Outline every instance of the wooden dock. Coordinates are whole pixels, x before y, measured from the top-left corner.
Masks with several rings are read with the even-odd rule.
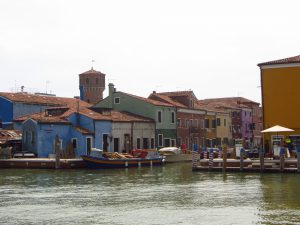
[[[213,164],[209,167],[209,159],[202,159],[198,161],[197,166],[193,166],[192,171],[201,171],[224,172],[254,172],[258,173],[262,172],[269,173],[280,173],[278,172],[287,173],[298,173],[297,163],[297,159],[286,159],[282,168],[280,160],[270,159],[264,159],[264,167],[261,167],[260,160],[254,159],[247,159],[243,160],[243,166],[241,166],[241,161],[238,159],[227,159],[225,169],[223,166],[223,159],[218,158],[213,160]]]
[[[50,158],[14,158],[10,159],[0,159],[0,168],[14,168],[33,169],[55,169],[57,165],[56,164],[56,159]],[[74,169],[85,168],[85,164],[83,160],[81,159],[60,159],[59,164],[59,169]]]

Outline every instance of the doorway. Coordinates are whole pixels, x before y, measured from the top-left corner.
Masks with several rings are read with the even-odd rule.
[[[114,152],[119,152],[119,138],[114,138]]]
[[[131,143],[130,142],[130,135],[128,134],[124,134],[124,151],[128,153],[129,152]]]
[[[87,155],[90,155],[92,146],[92,138],[88,137],[86,139],[86,149]]]
[[[108,134],[103,134],[102,141],[103,139],[103,152],[108,152],[109,146],[108,138]]]

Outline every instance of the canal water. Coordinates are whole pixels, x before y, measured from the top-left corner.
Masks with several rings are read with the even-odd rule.
[[[190,162],[180,164],[169,164],[163,167],[121,169],[111,170],[26,170],[2,169],[0,175],[0,224],[49,224],[53,225],[60,224],[67,225],[72,224],[128,224],[132,225],[139,224],[222,224],[300,224],[300,174],[252,174],[236,173],[192,172]]]

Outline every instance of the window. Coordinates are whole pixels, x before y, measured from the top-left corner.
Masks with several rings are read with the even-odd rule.
[[[205,124],[204,119],[201,119],[200,121],[201,125],[201,129],[204,129],[205,128]]]
[[[141,149],[141,139],[139,138],[137,138],[137,149]]]
[[[224,119],[224,125],[226,128],[226,119]]]
[[[76,138],[72,138],[72,145],[73,149],[76,149],[77,147],[77,139]]]
[[[64,149],[63,148],[63,140],[61,139],[59,139],[60,146],[60,150]]]
[[[99,81],[97,77],[96,80],[96,84],[99,84]]]
[[[89,78],[86,78],[86,84],[89,84]]]
[[[189,128],[189,120],[186,120],[186,128]]]
[[[212,128],[216,128],[216,120],[214,118],[212,121]]]
[[[161,123],[162,123],[162,111],[158,111],[158,122]]]
[[[33,130],[31,133],[31,143],[34,144],[35,142],[35,134]]]
[[[205,119],[205,128],[210,128],[209,123],[209,119]]]
[[[151,144],[150,148],[153,149],[155,148],[155,143],[154,138],[151,138]]]
[[[220,118],[217,118],[217,126],[221,126],[221,122]]]
[[[158,147],[163,147],[163,134],[158,134]]]
[[[194,121],[194,127],[197,128],[198,128],[198,120],[196,118]]]
[[[177,127],[180,128],[181,126],[181,119],[177,119]]]
[[[171,115],[171,123],[174,124],[175,122],[175,112],[172,112]]]
[[[114,100],[114,104],[120,104],[120,97],[115,97]]]

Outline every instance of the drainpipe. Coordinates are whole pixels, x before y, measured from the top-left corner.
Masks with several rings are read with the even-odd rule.
[[[130,143],[130,147],[132,151],[133,149],[133,132],[134,122],[131,122],[131,132]]]

